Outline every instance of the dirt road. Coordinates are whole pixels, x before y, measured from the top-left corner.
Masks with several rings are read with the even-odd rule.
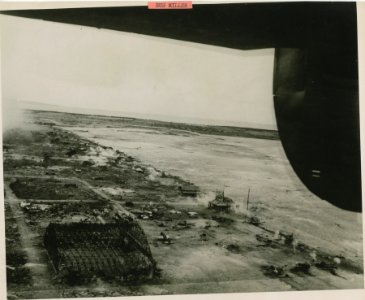
[[[41,241],[38,234],[32,231],[25,222],[26,218],[20,207],[20,201],[14,194],[9,186],[9,182],[5,181],[4,188],[6,192],[6,196],[5,200],[9,205],[13,215],[17,216],[16,221],[20,235],[22,247],[26,253],[28,261],[26,265],[30,270],[33,281],[33,288],[37,290],[46,288],[53,284],[51,280],[54,275],[53,270],[50,270],[50,266],[47,260],[47,255],[45,250],[40,245]],[[55,297],[59,297],[61,291],[54,289],[49,296]]]

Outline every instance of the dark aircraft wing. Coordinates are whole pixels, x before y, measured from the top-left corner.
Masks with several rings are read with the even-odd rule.
[[[310,190],[321,198],[343,209],[354,211],[361,211],[360,131],[359,122],[359,107],[356,3],[327,2],[325,3],[295,2],[291,3],[267,3],[194,5],[193,10],[149,10],[145,7],[88,8],[39,10],[8,11],[2,13],[16,16],[144,34],[244,50],[264,48],[275,48],[275,61],[273,91],[273,98],[280,137],[289,161],[299,177]]]

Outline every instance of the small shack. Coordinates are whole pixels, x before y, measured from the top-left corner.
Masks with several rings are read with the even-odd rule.
[[[183,185],[185,186],[180,186],[179,188],[181,195],[186,196],[192,197],[196,197],[197,196],[199,192],[199,188],[193,185]]]

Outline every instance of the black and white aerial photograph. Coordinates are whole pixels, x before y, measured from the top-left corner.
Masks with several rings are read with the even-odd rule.
[[[2,143],[7,299],[29,299],[106,297],[364,289],[364,279],[360,147],[357,11],[355,2],[215,3],[193,5],[192,9],[149,9],[146,4],[96,7],[13,9],[0,11],[1,51]]]

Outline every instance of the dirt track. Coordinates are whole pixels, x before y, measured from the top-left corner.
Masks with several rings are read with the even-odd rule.
[[[26,253],[28,261],[26,265],[31,271],[32,279],[34,283],[34,289],[41,289],[47,286],[52,285],[51,278],[54,277],[54,270],[50,270],[50,265],[45,254],[45,250],[40,247],[39,242],[40,244],[39,236],[34,232],[31,231],[29,227],[25,222],[26,218],[23,212],[20,208],[20,202],[22,201],[17,198],[9,187],[9,183],[5,182],[4,186],[7,196],[5,201],[9,204],[13,214],[17,216],[16,220],[17,222],[19,232],[21,236],[21,240],[22,246]],[[50,294],[50,297],[59,297],[60,294],[56,287]]]

